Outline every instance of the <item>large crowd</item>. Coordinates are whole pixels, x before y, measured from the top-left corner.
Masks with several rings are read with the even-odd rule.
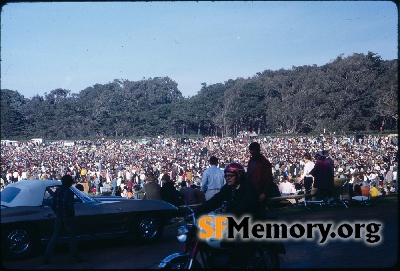
[[[250,155],[248,147],[252,140],[261,144],[261,152],[272,164],[273,172],[276,182],[280,182],[284,178],[288,178],[296,182],[304,166],[303,155],[307,152],[313,156],[318,150],[327,150],[335,165],[335,177],[349,178],[354,183],[361,182],[376,183],[382,193],[397,190],[398,154],[397,135],[379,135],[351,136],[347,137],[332,135],[285,137],[271,136],[248,136],[255,134],[245,132],[237,137],[226,137],[182,138],[158,137],[144,141],[122,140],[108,140],[100,139],[92,141],[84,140],[69,142],[62,141],[50,142],[36,142],[30,141],[8,144],[1,142],[1,184],[2,188],[10,183],[26,179],[59,179],[68,172],[73,176],[76,182],[88,183],[91,188],[95,179],[100,179],[103,184],[109,184],[116,175],[119,185],[126,185],[130,179],[137,188],[143,187],[145,176],[149,171],[156,175],[160,184],[163,174],[169,174],[177,188],[183,180],[190,184],[201,186],[202,174],[209,165],[208,160],[211,155],[219,157],[219,167],[224,168],[229,162],[237,162],[243,164],[246,169]]]

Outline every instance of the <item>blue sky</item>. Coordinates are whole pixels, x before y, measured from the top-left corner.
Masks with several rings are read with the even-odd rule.
[[[191,2],[111,2],[9,3],[1,8],[1,88],[14,90],[28,98],[38,94],[42,96],[60,87],[76,93],[95,84],[105,84],[116,79],[126,79],[132,81],[167,76],[178,83],[178,88],[185,97],[196,95],[201,88],[201,83],[214,84],[241,77],[247,78],[265,70],[289,69],[294,66],[311,65],[324,65],[342,54],[346,57],[356,53],[366,54],[370,51],[378,54],[385,60],[398,59],[398,13],[396,5],[390,1],[319,1]]]

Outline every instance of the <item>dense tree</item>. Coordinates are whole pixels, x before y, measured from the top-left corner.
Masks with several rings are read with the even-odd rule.
[[[23,108],[26,101],[22,95],[17,92],[10,90],[6,89],[2,89],[1,92],[1,138],[10,138],[25,137],[26,133],[27,126],[26,119],[23,113]]]
[[[329,132],[343,133],[361,131],[377,131],[381,126],[387,130],[397,130],[398,120],[398,60],[385,61],[377,54],[368,51],[368,55],[354,54],[348,57],[341,55],[329,63],[321,66],[302,66],[274,71],[266,70],[246,79],[242,78],[232,79],[225,82],[209,85],[203,83],[199,92],[192,97],[184,98],[178,89],[177,83],[168,77],[157,77],[133,81],[117,79],[106,84],[98,84],[88,87],[76,94],[71,94],[70,90],[56,89],[42,96],[37,95],[28,100],[14,90],[1,89],[1,139],[15,139],[39,137],[51,139],[106,137],[128,137],[166,135],[233,136],[244,130],[265,134],[278,133],[301,134]]]

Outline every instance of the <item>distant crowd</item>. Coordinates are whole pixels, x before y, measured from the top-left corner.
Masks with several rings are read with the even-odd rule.
[[[137,190],[143,187],[145,176],[150,172],[157,176],[158,182],[162,185],[161,178],[164,174],[168,174],[178,189],[182,181],[200,187],[203,172],[209,165],[208,160],[211,155],[219,158],[219,166],[222,170],[230,162],[242,163],[246,169],[250,155],[248,147],[253,140],[261,143],[261,152],[272,163],[274,179],[278,183],[285,178],[294,183],[299,181],[299,177],[304,166],[303,155],[307,152],[313,156],[318,150],[327,150],[335,165],[335,177],[349,178],[354,183],[362,182],[375,183],[381,192],[397,190],[398,154],[397,136],[381,135],[368,135],[356,137],[351,136],[347,137],[332,135],[286,137],[254,136],[254,132],[244,132],[238,137],[214,137],[177,139],[168,137],[153,138],[145,141],[119,140],[107,140],[101,139],[93,141],[82,140],[70,142],[58,141],[49,143],[27,142],[18,142],[14,144],[1,144],[1,184],[2,188],[10,183],[26,179],[59,179],[68,172],[73,176],[76,183],[86,183],[92,188],[94,180],[99,179],[102,184],[110,184],[114,177],[118,178],[118,186],[125,187],[130,179]]]

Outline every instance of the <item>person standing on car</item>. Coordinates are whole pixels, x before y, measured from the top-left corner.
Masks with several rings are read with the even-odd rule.
[[[67,232],[69,245],[70,253],[73,258],[75,262],[82,262],[86,261],[80,256],[78,248],[78,245],[75,234],[75,223],[74,216],[75,218],[74,201],[74,194],[71,188],[73,183],[73,179],[71,175],[65,175],[61,178],[62,186],[58,188],[55,192],[51,206],[52,209],[56,216],[53,235],[45,251],[43,262],[45,264],[50,263],[50,257],[53,256],[56,245],[59,238],[61,229],[64,227],[65,231]]]
[[[217,167],[218,163],[218,158],[214,156],[211,156],[209,160],[210,166],[210,167],[205,170],[202,177],[202,188],[201,190],[205,192],[205,196],[206,200],[208,200],[213,197],[216,193],[218,193],[221,188],[225,183],[224,174],[222,170]]]

